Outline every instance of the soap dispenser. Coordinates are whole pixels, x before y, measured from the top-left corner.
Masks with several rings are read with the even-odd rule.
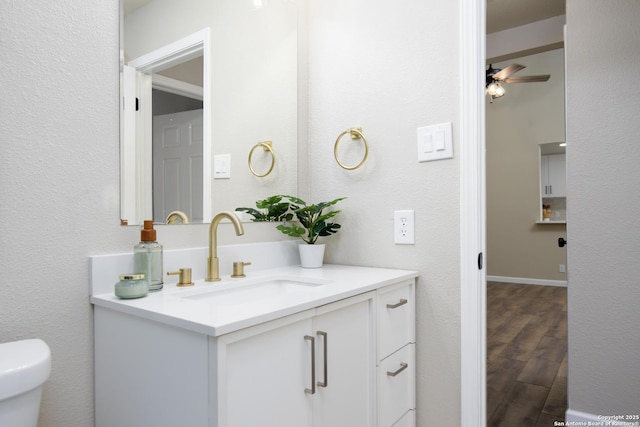
[[[143,229],[141,231],[141,240],[138,244],[134,246],[134,268],[136,273],[143,273],[149,285],[149,291],[155,291],[163,289],[163,252],[162,245],[156,241],[156,231],[153,227],[153,220],[145,220]]]

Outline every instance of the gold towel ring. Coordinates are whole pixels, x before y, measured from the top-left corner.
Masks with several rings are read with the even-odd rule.
[[[274,168],[275,162],[275,154],[272,148],[272,141],[263,141],[265,142],[260,142],[253,146],[249,153],[248,160],[248,164],[251,171],[255,176],[261,178],[266,176],[270,174]],[[258,174],[252,165],[252,157],[253,153],[258,147],[262,147],[264,151],[269,152],[271,156],[271,164],[267,172],[263,174]]]
[[[368,156],[369,148],[367,141],[362,132],[362,128],[351,128],[344,131],[340,134],[336,140],[334,147],[334,156],[337,163],[343,168],[349,170],[354,170],[360,167],[366,160]],[[363,158],[357,165],[353,166],[348,166],[342,163],[338,157],[338,146],[340,141],[342,137],[346,135],[347,133],[351,134],[352,139],[360,138],[363,142],[365,147],[365,153]]]

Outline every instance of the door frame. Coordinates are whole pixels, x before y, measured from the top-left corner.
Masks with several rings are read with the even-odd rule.
[[[199,31],[130,61],[129,65],[141,72],[151,74],[203,55],[203,84],[202,88],[203,114],[203,218],[210,218],[212,214],[211,191],[211,149],[212,145],[211,118],[212,103],[211,96],[211,55],[210,28],[207,27]],[[167,79],[160,81],[154,75],[154,83],[167,85]],[[184,85],[181,89],[184,95],[191,91]],[[192,93],[191,97],[198,96]]]
[[[484,267],[486,248],[486,195],[485,172],[485,124],[484,73],[486,58],[486,0],[460,0],[460,75],[461,79],[460,106],[460,270],[461,296],[461,427],[486,426],[486,271]]]

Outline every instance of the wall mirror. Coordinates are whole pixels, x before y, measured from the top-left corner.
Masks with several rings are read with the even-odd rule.
[[[297,194],[297,34],[298,10],[294,0],[121,0],[121,160],[121,223],[133,225],[152,218],[156,223],[166,223],[169,212],[178,211],[186,213],[190,223],[209,222],[215,212],[243,207],[255,207],[255,201],[276,194]],[[261,149],[251,149],[269,140],[271,150]],[[274,167],[268,175],[260,176],[270,169],[272,162]],[[249,166],[250,152],[253,172]]]

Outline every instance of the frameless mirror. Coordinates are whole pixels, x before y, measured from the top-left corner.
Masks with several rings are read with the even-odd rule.
[[[185,213],[191,223],[208,222],[216,211],[255,206],[255,202],[274,194],[297,194],[297,7],[293,0],[123,0],[121,18],[121,224],[138,224],[151,217],[156,223],[165,223],[170,213],[177,211]]]

